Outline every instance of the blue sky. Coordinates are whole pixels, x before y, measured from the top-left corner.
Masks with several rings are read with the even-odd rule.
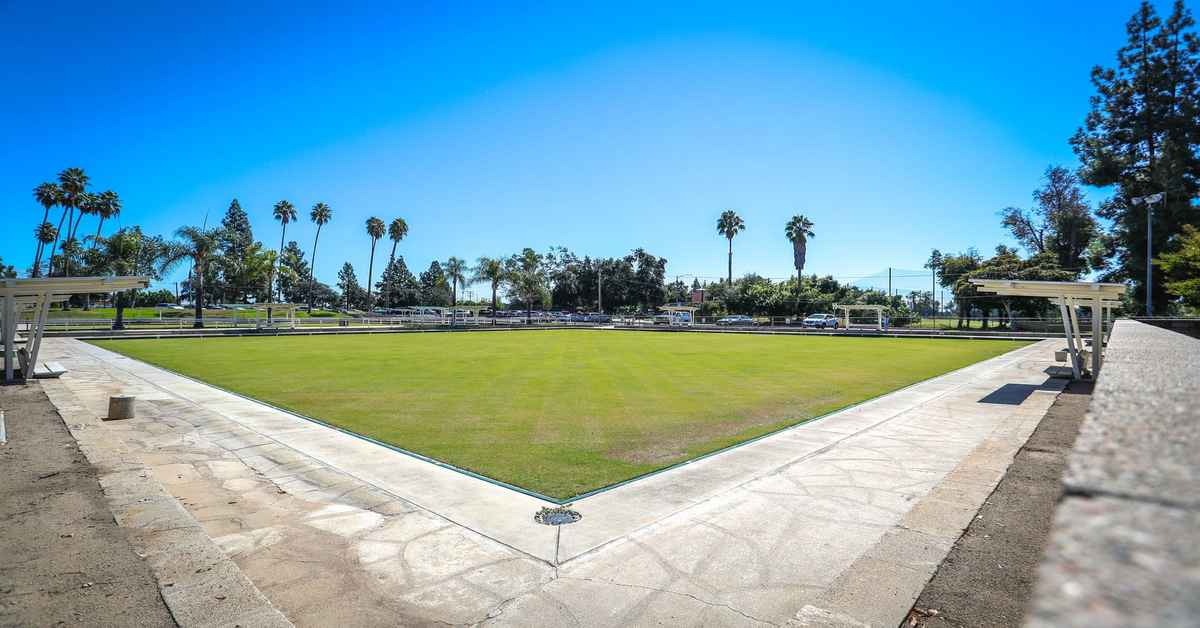
[[[195,3],[6,3],[0,9],[2,151],[0,155],[0,254],[6,263],[29,265],[35,252],[31,232],[41,214],[30,190],[68,165],[84,167],[98,189],[115,189],[125,201],[120,223],[168,234],[181,224],[216,223],[234,196],[251,215],[256,238],[277,247],[279,234],[270,206],[285,197],[303,211],[287,235],[309,249],[313,232],[306,210],[317,200],[331,204],[335,219],[322,233],[317,277],[331,283],[341,262],[350,260],[365,280],[369,247],[363,224],[368,216],[405,217],[412,231],[400,249],[415,271],[453,255],[470,259],[562,244],[581,254],[615,256],[639,246],[668,259],[668,275],[723,276],[726,244],[715,232],[715,219],[726,207],[738,210],[749,226],[735,241],[734,271],[782,277],[791,273],[791,253],[782,228],[792,213],[805,213],[817,224],[806,271],[851,278],[889,267],[919,269],[931,248],[988,250],[1007,239],[996,212],[1007,205],[1026,206],[1047,164],[1076,164],[1067,141],[1088,110],[1090,67],[1112,64],[1134,1],[1075,3],[662,3],[596,4],[342,3]]]

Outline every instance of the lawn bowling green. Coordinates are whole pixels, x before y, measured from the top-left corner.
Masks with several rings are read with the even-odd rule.
[[[1020,341],[805,337],[584,330],[546,330],[513,332],[209,338],[96,341],[99,346],[450,465],[539,494],[563,500],[725,448],[1024,346]]]

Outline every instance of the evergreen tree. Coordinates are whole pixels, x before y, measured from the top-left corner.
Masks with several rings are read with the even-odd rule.
[[[254,240],[250,223],[247,213],[242,209],[238,200],[234,198],[231,202],[222,221],[223,232],[222,237],[223,250],[227,253],[240,257],[244,256],[247,249],[253,244]]]
[[[1174,251],[1162,254],[1154,262],[1165,270],[1167,279],[1165,285],[1169,293],[1182,298],[1184,303],[1192,308],[1200,308],[1200,230],[1190,225],[1185,225],[1178,239],[1178,247]]]
[[[1094,67],[1091,78],[1097,92],[1084,125],[1071,140],[1082,163],[1079,176],[1087,185],[1116,187],[1116,194],[1101,206],[1100,215],[1113,221],[1114,264],[1107,278],[1133,280],[1136,298],[1145,304],[1147,207],[1133,205],[1132,199],[1162,192],[1166,197],[1153,207],[1153,251],[1170,252],[1172,237],[1181,232],[1183,224],[1200,224],[1200,213],[1192,206],[1200,185],[1200,76],[1200,49],[1191,12],[1178,0],[1165,23],[1150,3],[1144,1],[1127,25],[1127,44],[1117,52],[1117,68]],[[1154,270],[1153,297],[1156,313],[1164,312],[1168,303],[1161,270]]]
[[[309,274],[309,264],[304,260],[305,254],[295,241],[289,241],[284,249],[280,264],[278,285],[280,289],[280,294],[285,301],[291,303],[301,303],[305,301],[305,287]]]
[[[440,263],[435,260],[431,264],[428,270],[420,274],[419,283],[419,296],[421,305],[436,306],[449,306],[451,299],[451,293],[449,284]]]
[[[235,197],[231,202],[222,220],[220,255],[213,263],[215,270],[219,271],[219,277],[214,277],[212,282],[206,281],[206,287],[219,288],[221,293],[217,300],[225,302],[245,302],[254,290],[247,273],[246,259],[249,254],[251,247],[255,244],[248,215],[241,207],[239,202]]]
[[[385,307],[393,308],[417,305],[420,294],[420,287],[416,279],[408,269],[403,256],[398,256],[391,260],[376,286],[378,293],[378,303]]]
[[[338,273],[338,287],[342,294],[342,302],[345,308],[360,308],[366,305],[366,292],[360,285],[357,280],[355,272],[351,264],[347,261]]]

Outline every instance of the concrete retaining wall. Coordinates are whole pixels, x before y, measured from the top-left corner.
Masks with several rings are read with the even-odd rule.
[[[1187,335],[1196,338],[1200,338],[1200,318],[1135,318],[1134,320]]]
[[[1068,626],[1111,627],[1200,625],[1200,340],[1133,320],[1118,320],[1108,346],[1106,362],[1097,381],[1092,401],[1063,478],[1063,494],[1045,555],[1028,626]]]

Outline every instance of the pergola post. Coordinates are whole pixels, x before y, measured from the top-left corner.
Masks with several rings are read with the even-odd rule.
[[[1060,308],[1064,331],[1068,345],[1068,352],[1070,357],[1073,379],[1081,379],[1078,355],[1074,341],[1074,334],[1071,324],[1071,318],[1068,310],[1067,299],[1059,297],[1058,301]]]
[[[52,299],[47,295],[40,295],[31,330],[29,356],[30,370],[36,368],[37,360],[48,314],[49,307]]]
[[[1103,320],[1102,322],[1103,308],[1102,299],[1098,296],[1093,299],[1091,304],[1092,326],[1092,377],[1094,381],[1099,375],[1101,365],[1101,357],[1103,350]]]
[[[6,295],[3,300],[3,327],[2,331],[4,350],[4,364],[5,382],[14,381],[15,338],[16,328],[16,297],[12,295]]]

